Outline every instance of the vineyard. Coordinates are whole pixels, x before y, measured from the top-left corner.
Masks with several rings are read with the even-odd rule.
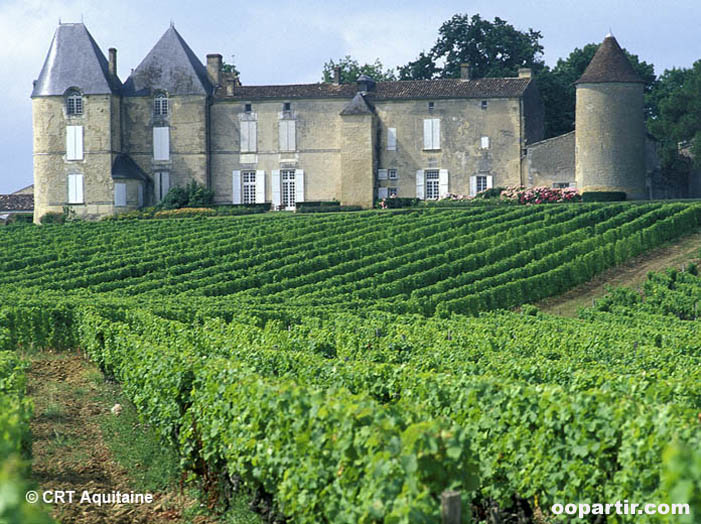
[[[669,521],[697,523],[701,513],[701,339],[697,318],[701,281],[695,268],[651,275],[642,293],[619,289],[573,320],[550,316],[525,305],[519,313],[506,310],[562,292],[623,261],[700,227],[701,205],[685,203],[536,205],[532,206],[475,205],[462,209],[403,210],[325,215],[236,217],[19,227],[0,232],[5,257],[0,262],[0,351],[0,395],[0,405],[9,402],[17,416],[0,415],[0,456],[26,456],[26,411],[21,394],[22,365],[12,350],[20,348],[82,349],[107,376],[117,379],[142,416],[182,456],[182,468],[220,492],[222,483],[272,498],[274,509],[269,517],[305,523],[440,522],[440,494],[449,489],[461,492],[464,522],[488,520],[490,514],[520,509],[529,519],[535,511],[552,521],[552,503],[624,501],[688,503],[696,513]],[[20,463],[13,474],[27,476]]]

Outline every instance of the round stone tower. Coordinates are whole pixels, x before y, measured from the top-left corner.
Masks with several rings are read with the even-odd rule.
[[[643,105],[643,83],[614,37],[608,34],[600,46],[586,70],[576,83],[575,168],[576,183],[580,192],[625,192],[627,199],[647,199],[646,180],[645,149],[646,134]]]

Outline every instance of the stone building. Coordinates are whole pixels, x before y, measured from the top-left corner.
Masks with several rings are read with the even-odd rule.
[[[123,84],[116,74],[117,51],[111,48],[107,59],[83,24],[59,24],[32,94],[34,137],[35,221],[47,212],[69,206],[79,215],[94,217],[156,204],[172,186],[196,181],[213,189],[216,203],[270,203],[274,209],[292,209],[298,202],[338,200],[342,203],[371,207],[375,199],[393,195],[434,199],[447,193],[472,194],[493,186],[525,185],[525,148],[543,137],[543,105],[529,69],[519,70],[519,77],[471,79],[465,65],[460,79],[378,82],[364,75],[355,83],[329,83],[248,87],[223,70],[221,54],[208,55],[206,65],[200,62],[172,25]]]

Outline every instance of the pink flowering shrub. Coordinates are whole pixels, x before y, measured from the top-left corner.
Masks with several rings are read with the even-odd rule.
[[[558,188],[542,187],[527,188],[516,186],[505,188],[501,193],[501,198],[517,202],[521,204],[536,204],[551,203],[574,202],[581,201],[581,196],[575,188],[566,188],[562,189]]]

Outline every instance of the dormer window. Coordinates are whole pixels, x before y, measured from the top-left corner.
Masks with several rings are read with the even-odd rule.
[[[77,91],[73,91],[68,94],[66,101],[66,111],[68,116],[83,115],[83,98],[81,93]]]
[[[433,112],[434,108],[434,102],[430,101],[432,102],[428,102],[428,111],[429,113]]]
[[[164,117],[168,116],[169,107],[168,106],[168,100],[167,96],[163,94],[158,94],[154,99],[153,115],[156,117]]]

